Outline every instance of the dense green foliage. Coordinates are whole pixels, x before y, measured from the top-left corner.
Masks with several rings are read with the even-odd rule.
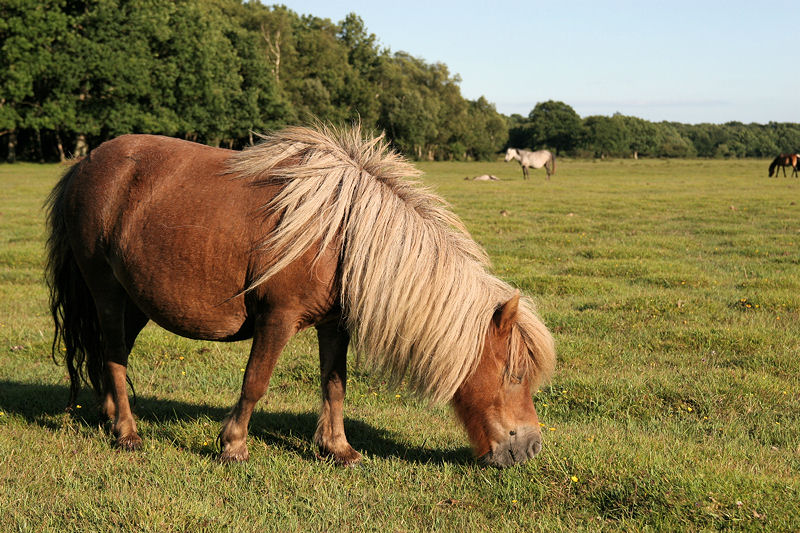
[[[458,76],[450,73],[447,66],[383,48],[354,13],[338,23],[313,16],[302,16],[282,6],[266,6],[253,0],[0,0],[0,159],[51,160],[81,154],[106,139],[125,133],[158,133],[237,149],[252,141],[252,132],[316,118],[337,123],[360,119],[368,129],[385,131],[395,148],[414,159],[486,160],[507,146],[553,149],[556,153],[590,157],[767,157],[800,150],[800,123],[697,125],[649,121],[624,115],[580,117],[568,104],[555,101],[539,102],[527,117],[502,115],[483,97],[470,101],[461,95]]]
[[[69,392],[65,369],[49,361],[52,327],[43,280],[44,240],[42,202],[62,170],[58,165],[0,165],[0,394],[0,531],[622,531],[799,531],[800,520],[800,376],[797,371],[800,334],[800,179],[766,179],[767,161],[659,160],[565,160],[552,180],[545,183],[542,170],[524,182],[515,163],[423,162],[424,180],[447,199],[491,257],[496,273],[533,297],[557,342],[558,362],[553,381],[533,398],[545,432],[542,454],[527,464],[501,471],[483,468],[471,458],[463,432],[447,407],[429,407],[369,376],[351,359],[344,421],[350,442],[366,456],[363,467],[348,470],[317,459],[312,441],[321,392],[314,331],[299,333],[280,358],[265,401],[260,402],[251,421],[248,464],[224,466],[214,461],[219,424],[239,393],[249,343],[191,342],[149,325],[140,336],[129,361],[138,399],[134,410],[145,448],[133,454],[115,450],[86,389],[74,413],[63,413]],[[502,177],[500,182],[464,182],[463,177],[487,173]]]
[[[300,16],[284,7],[237,0],[42,0],[0,0],[0,131],[5,137],[0,154],[6,158],[51,159],[70,153],[80,154],[89,147],[116,135],[133,132],[178,136],[214,145],[239,147],[253,139],[250,132],[316,118],[333,123],[360,119],[367,127],[386,131],[396,147],[412,157],[436,159],[483,159],[493,156],[506,142],[506,121],[485,98],[469,101],[460,94],[459,81],[442,63],[430,64],[408,54],[381,49],[358,16],[351,14],[338,24],[312,16]]]
[[[712,158],[773,157],[781,153],[800,153],[800,124],[793,123],[745,124],[734,122],[723,124],[685,124],[670,122],[651,122],[640,118],[618,114],[611,116],[589,116],[581,120],[570,106],[562,102],[550,101],[538,103],[527,118],[516,114],[510,117],[509,145],[519,147],[550,148],[560,153],[593,157],[697,157]]]

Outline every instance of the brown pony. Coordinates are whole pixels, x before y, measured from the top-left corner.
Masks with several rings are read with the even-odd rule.
[[[798,177],[798,170],[800,170],[800,166],[799,155],[795,153],[792,154],[782,154],[776,157],[769,166],[769,177],[772,177],[774,172],[776,179],[777,177],[778,167],[783,170],[784,177],[786,177],[785,166],[791,166],[793,171],[792,174],[794,177]]]
[[[277,359],[288,340],[300,330],[314,325],[318,336],[323,404],[314,439],[322,454],[345,466],[362,460],[345,438],[342,410],[346,384],[346,360],[349,342],[368,364],[395,384],[406,379],[411,389],[435,402],[451,400],[479,458],[491,465],[504,466],[528,460],[541,450],[541,434],[530,391],[551,372],[555,361],[552,338],[527,299],[488,272],[488,257],[439,198],[405,177],[419,174],[378,138],[363,140],[358,127],[347,129],[294,127],[266,136],[262,143],[239,153],[165,137],[129,134],[104,143],[67,171],[48,198],[48,278],[56,333],[53,351],[63,341],[73,404],[82,379],[90,381],[99,396],[119,447],[131,450],[142,446],[125,388],[128,356],[139,332],[150,319],[175,334],[196,339],[227,341],[254,338],[239,400],[223,423],[220,435],[222,461],[247,460],[246,432],[255,404],[264,394]]]

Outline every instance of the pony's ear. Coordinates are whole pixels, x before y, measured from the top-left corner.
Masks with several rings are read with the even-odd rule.
[[[516,320],[520,296],[519,291],[516,289],[514,294],[511,298],[495,311],[492,319],[495,326],[496,326],[500,333],[505,334],[511,331],[511,328]]]

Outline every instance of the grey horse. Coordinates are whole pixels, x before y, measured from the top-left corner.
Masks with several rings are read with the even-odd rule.
[[[555,174],[555,157],[550,151],[544,150],[532,151],[514,148],[508,148],[505,157],[505,162],[515,159],[519,162],[522,168],[524,180],[529,177],[529,167],[536,169],[545,167],[547,175],[546,177],[549,181],[551,174]]]

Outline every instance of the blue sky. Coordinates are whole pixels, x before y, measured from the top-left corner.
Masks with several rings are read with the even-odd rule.
[[[462,95],[473,100],[483,94],[501,113],[527,115],[538,101],[561,100],[572,106],[582,117],[595,114],[610,115],[617,112],[656,121],[667,120],[689,123],[738,121],[765,123],[771,121],[800,122],[800,1],[672,1],[668,2],[628,1],[568,1],[540,2],[463,0],[459,2],[404,0],[395,2],[300,0],[282,2],[295,12],[341,21],[349,11],[358,14],[383,46],[393,51],[404,51],[430,62],[444,62],[452,73],[460,75]]]

